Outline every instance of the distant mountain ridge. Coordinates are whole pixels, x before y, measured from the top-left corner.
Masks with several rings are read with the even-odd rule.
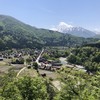
[[[50,30],[45,29],[41,29],[34,27],[33,27],[22,22],[10,16],[2,15],[0,15],[0,50],[4,49],[17,48],[41,48],[45,46],[68,46],[70,47],[78,45],[78,46],[84,43],[96,41],[96,39],[88,39],[76,37],[69,34],[65,34],[58,32]]]
[[[89,30],[85,29],[81,27],[75,27],[71,25],[67,24],[64,22],[60,22],[59,25],[54,28],[52,28],[52,30],[64,33],[67,33],[75,36],[88,38],[93,37],[97,34],[96,33]]]

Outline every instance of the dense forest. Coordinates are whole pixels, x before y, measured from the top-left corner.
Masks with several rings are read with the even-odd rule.
[[[54,31],[45,29],[41,29],[33,27],[29,25],[25,24],[14,18],[9,16],[1,15],[0,16],[0,47],[1,51],[3,49],[20,48],[40,48],[44,46],[66,46],[70,47],[77,46],[87,43],[90,43],[98,40],[99,39],[94,39],[90,38],[86,39],[87,38],[76,37],[68,34],[64,34],[59,32]]]
[[[91,44],[87,44],[87,46],[79,47],[80,48],[75,48],[71,50],[71,54],[69,55],[67,59],[68,61],[69,62],[74,64],[83,65],[88,72],[93,72],[100,71],[100,43],[95,43]]]

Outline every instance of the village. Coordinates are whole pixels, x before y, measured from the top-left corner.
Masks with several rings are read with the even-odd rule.
[[[33,69],[37,70],[37,73],[39,69],[40,71],[41,73],[42,71],[42,74],[46,73],[48,74],[50,72],[54,72],[61,69],[61,68],[65,67],[74,68],[79,70],[82,69],[83,71],[87,71],[83,69],[85,68],[84,67],[79,65],[71,64],[67,62],[67,58],[66,58],[69,54],[69,53],[65,51],[69,48],[60,47],[60,48],[53,47],[51,48],[47,47],[47,48],[41,50],[34,48],[36,49],[28,49],[30,48],[22,49],[14,49],[2,51],[0,53],[0,68],[3,69],[3,71],[4,73],[6,68],[6,73],[9,69],[10,68],[16,71],[17,72],[24,68],[24,67],[28,69]],[[2,64],[2,63],[5,63],[4,68]],[[2,71],[1,69],[0,73],[2,73]]]
[[[62,48],[60,52],[57,48],[51,48],[53,49],[48,48],[44,49],[41,55],[38,60],[38,62],[36,62],[36,60],[40,54],[41,52],[41,50],[36,49],[32,49],[26,48],[28,49],[20,49],[18,50],[14,49],[2,51],[0,53],[0,62],[5,62],[6,64],[6,66],[11,66],[11,68],[18,72],[18,70],[20,70],[24,67],[28,68],[26,69],[31,69],[33,68],[46,71],[46,70],[48,71],[52,71],[50,72],[55,71],[61,69],[62,65],[63,65],[60,60],[59,58],[64,56],[65,55],[65,51],[66,49],[63,50]],[[37,63],[38,65],[39,66],[35,66],[34,63]],[[44,73],[46,72],[42,72],[42,74]],[[1,66],[4,68],[6,67]],[[2,70],[1,71],[2,73]]]

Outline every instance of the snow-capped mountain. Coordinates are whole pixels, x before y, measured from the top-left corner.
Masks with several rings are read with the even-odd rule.
[[[58,31],[63,33],[67,33],[75,36],[88,38],[91,37],[95,36],[96,35],[95,32],[93,32],[89,30],[85,29],[81,27],[75,27],[71,25],[67,24],[64,22],[60,22],[59,25],[58,25],[50,30]]]
[[[93,31],[98,35],[99,34],[100,36],[100,31]]]

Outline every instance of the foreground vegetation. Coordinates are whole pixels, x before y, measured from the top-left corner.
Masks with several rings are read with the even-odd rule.
[[[46,77],[44,78],[40,76],[33,77],[26,76],[18,78],[18,76],[16,79],[16,73],[12,70],[7,74],[1,77],[0,78],[0,100],[99,100],[100,98],[100,78],[100,72],[96,72],[94,75],[90,75],[85,72],[76,70],[77,69],[63,68],[60,70],[56,72],[59,73],[59,78],[56,79],[61,83],[60,86],[61,87],[60,91],[54,86],[53,85],[51,81]]]

